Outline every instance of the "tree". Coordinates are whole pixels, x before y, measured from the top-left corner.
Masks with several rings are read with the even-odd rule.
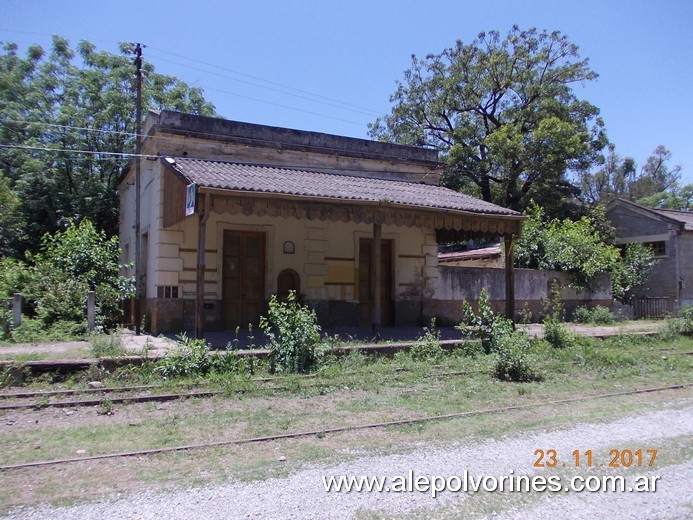
[[[677,166],[669,167],[668,162],[671,158],[671,152],[664,145],[659,145],[650,156],[642,168],[640,175],[629,184],[629,195],[632,200],[638,200],[659,193],[666,192],[677,186],[680,175],[681,166]]]
[[[615,152],[614,146],[610,145],[602,166],[595,171],[580,172],[577,177],[581,190],[581,198],[585,203],[593,206],[602,202],[607,202],[616,197],[627,198],[645,206],[679,210],[688,210],[693,202],[693,185],[680,186],[679,182],[681,167],[668,165],[672,154],[665,146],[659,145],[648,158],[638,173],[638,167],[633,158],[622,157]]]
[[[585,203],[593,206],[603,201],[607,201],[615,197],[628,197],[629,182],[636,174],[637,165],[631,157],[622,157],[616,153],[614,145],[610,144],[602,165],[594,172],[590,171],[580,172],[577,176],[581,193],[581,198]]]
[[[596,275],[610,271],[619,258],[619,249],[605,243],[602,234],[589,217],[583,217],[575,222],[569,219],[545,219],[544,210],[532,202],[525,211],[528,218],[523,224],[523,231],[516,248],[516,267],[553,270],[568,272],[571,276],[571,284],[581,289],[592,289]]]
[[[638,291],[644,288],[649,280],[652,268],[656,261],[651,249],[641,244],[627,245],[622,252],[613,245],[614,231],[605,218],[601,210],[594,211],[591,217],[585,216],[575,222],[568,219],[546,219],[543,209],[531,201],[525,213],[529,218],[523,222],[523,231],[516,247],[515,266],[524,268],[556,270],[570,273],[572,286],[582,289],[591,289],[598,275],[604,273],[611,274],[612,292],[614,299],[627,304]]]
[[[129,44],[121,44],[120,54],[99,51],[89,42],[81,41],[74,52],[65,38],[54,36],[50,53],[36,45],[29,47],[25,57],[19,57],[15,43],[5,44],[0,55],[0,145],[0,171],[9,179],[12,188],[22,202],[21,209],[26,222],[27,248],[35,250],[44,232],[56,232],[65,222],[87,218],[109,235],[117,233],[118,211],[116,185],[128,160],[119,154],[134,152],[135,113],[134,70]],[[190,87],[175,78],[155,73],[153,66],[145,61],[143,69],[143,110],[168,108],[205,115],[214,115],[214,107],[204,100],[201,89]]]
[[[18,252],[23,235],[25,224],[22,217],[20,206],[20,201],[16,194],[11,190],[9,180],[4,177],[0,171],[0,258],[15,256]]]
[[[578,99],[572,91],[572,84],[596,79],[597,74],[589,68],[588,60],[580,58],[577,47],[558,31],[550,33],[533,29],[522,31],[515,25],[503,39],[497,30],[481,34],[470,45],[458,40],[455,46],[422,59],[412,56],[412,65],[390,100],[394,104],[391,114],[375,121],[370,127],[371,137],[412,145],[434,147],[442,152],[447,164],[444,184],[514,209],[523,209],[532,198],[542,205],[558,200],[569,201],[577,195],[577,188],[567,180],[567,172],[588,167],[599,160],[601,151],[607,142],[597,107]]]
[[[133,294],[134,280],[120,275],[121,265],[117,262],[121,253],[117,236],[107,237],[103,231],[98,231],[87,218],[78,224],[71,222],[68,227],[53,234],[45,234],[41,239],[40,251],[35,254],[28,253],[26,262],[5,258],[0,264],[0,297],[20,291],[23,295],[30,315],[35,313],[46,327],[58,321],[83,322],[86,318],[86,300],[88,291],[95,291],[97,303],[97,319],[100,325],[111,327],[115,325],[121,316],[120,302]]]

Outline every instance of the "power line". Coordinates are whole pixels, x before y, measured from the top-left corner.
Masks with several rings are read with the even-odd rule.
[[[345,110],[363,115],[371,115],[378,116],[383,114],[376,111],[360,107],[350,108],[352,105],[341,101],[335,100],[323,101],[319,99],[315,99],[315,97],[323,97],[312,94],[307,95],[291,93],[280,89],[233,77],[228,75],[215,72],[159,57],[158,60],[167,62],[176,65],[196,70],[248,85],[256,86],[270,91],[291,96],[312,102],[321,104],[342,110]]]
[[[243,98],[283,108],[321,117],[343,122],[361,127],[368,126],[363,123],[352,121],[307,110],[265,100],[232,92],[217,88],[205,86],[201,86],[203,89],[216,91]]]
[[[346,102],[333,98],[314,93],[306,90],[300,89],[269,80],[256,76],[241,72],[215,64],[205,62],[200,60],[175,53],[154,47],[150,47],[150,49],[157,50],[164,53],[217,69],[253,79],[272,85],[276,86],[313,97],[336,103],[376,115],[381,115],[381,112],[369,108]],[[172,63],[193,68],[187,65],[171,62]],[[240,80],[236,78],[225,76],[230,79]],[[254,84],[249,82],[246,83]]]
[[[19,149],[33,151],[41,151],[52,152],[69,153],[93,155],[119,156],[128,158],[133,157],[138,157],[150,159],[155,159],[159,157],[157,155],[141,154],[121,152],[112,152],[88,150],[76,150],[60,148],[42,147],[36,146],[16,145],[0,143],[0,148],[11,149]]]
[[[274,141],[265,139],[215,132],[209,132],[186,130],[186,134],[192,136],[197,136],[205,138],[240,138],[247,141],[271,145],[276,144]],[[31,147],[17,145],[1,144],[0,145],[9,148],[20,148],[53,151],[59,151],[70,152],[71,150],[66,149]],[[312,148],[330,153],[339,153],[343,151],[342,149],[316,144]],[[393,159],[402,159],[400,155],[392,154],[378,153],[378,157]],[[175,142],[179,140],[177,137],[155,136],[158,141],[171,141]],[[71,125],[60,125],[53,123],[48,123],[39,122],[30,124],[38,124],[50,126],[68,127]],[[71,127],[79,130],[96,131],[96,129],[91,129],[83,127]],[[105,154],[108,152],[103,152],[85,151],[85,153]],[[135,133],[124,133],[131,137],[138,137]],[[126,154],[124,153],[120,155],[136,157],[136,154]],[[142,133],[139,137],[143,138],[150,137]],[[108,130],[102,130],[102,132],[112,132]],[[347,137],[347,139],[361,139],[355,138]],[[142,155],[142,157],[152,157],[147,155]],[[118,154],[115,152],[109,152],[112,154]],[[17,121],[15,120],[4,120],[7,121]],[[394,145],[397,146],[405,146],[403,145]],[[165,127],[162,131],[166,131]],[[78,153],[81,151],[74,151]]]

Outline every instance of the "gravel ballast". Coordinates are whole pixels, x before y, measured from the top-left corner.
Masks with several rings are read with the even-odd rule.
[[[683,518],[690,515],[693,501],[689,492],[693,473],[693,463],[690,459],[690,438],[693,433],[693,405],[686,401],[686,407],[642,414],[611,422],[587,423],[550,431],[517,432],[508,437],[488,441],[429,447],[418,446],[404,454],[362,457],[343,463],[304,466],[288,477],[245,483],[234,482],[195,489],[161,493],[144,493],[62,508],[49,507],[23,508],[12,511],[5,519],[86,519],[103,520],[113,518],[159,519],[224,518],[313,519],[324,518],[347,519],[370,512],[377,512],[387,517],[397,517],[408,514],[423,518],[491,517],[496,518],[633,518]],[[375,492],[325,492],[322,476],[407,476],[411,470],[415,476],[462,476],[465,469],[471,476],[540,475],[560,475],[566,479],[575,475],[656,475],[660,477],[656,493],[599,492],[537,493],[489,493],[482,491],[475,494],[444,492],[432,499],[430,492],[379,493]],[[657,449],[658,455],[653,468],[577,469],[572,465],[571,453],[575,450],[592,450],[596,465],[609,462],[608,452],[612,449],[624,450]],[[556,450],[560,464],[555,468],[533,468],[537,449]],[[277,464],[292,464],[291,460]]]

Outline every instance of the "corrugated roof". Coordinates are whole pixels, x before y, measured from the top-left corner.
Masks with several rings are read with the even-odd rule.
[[[443,187],[395,180],[388,180],[268,166],[252,165],[184,158],[165,159],[172,167],[187,179],[201,187],[250,192],[280,194],[360,202],[377,202],[384,201],[398,205],[436,209],[452,210],[464,212],[510,216],[522,216],[519,213]]]

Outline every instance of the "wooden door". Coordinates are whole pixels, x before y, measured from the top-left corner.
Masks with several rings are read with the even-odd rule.
[[[237,327],[246,328],[250,324],[256,326],[265,309],[265,234],[260,232],[249,232],[225,231],[223,245],[222,303],[223,309],[223,320],[225,328],[233,329]]]
[[[361,239],[359,245],[359,297],[360,325],[365,328],[373,324],[372,309],[372,303],[373,299],[371,281],[373,275],[371,267],[371,255],[373,239]],[[381,318],[383,326],[394,326],[394,309],[392,263],[392,240],[381,240]]]

